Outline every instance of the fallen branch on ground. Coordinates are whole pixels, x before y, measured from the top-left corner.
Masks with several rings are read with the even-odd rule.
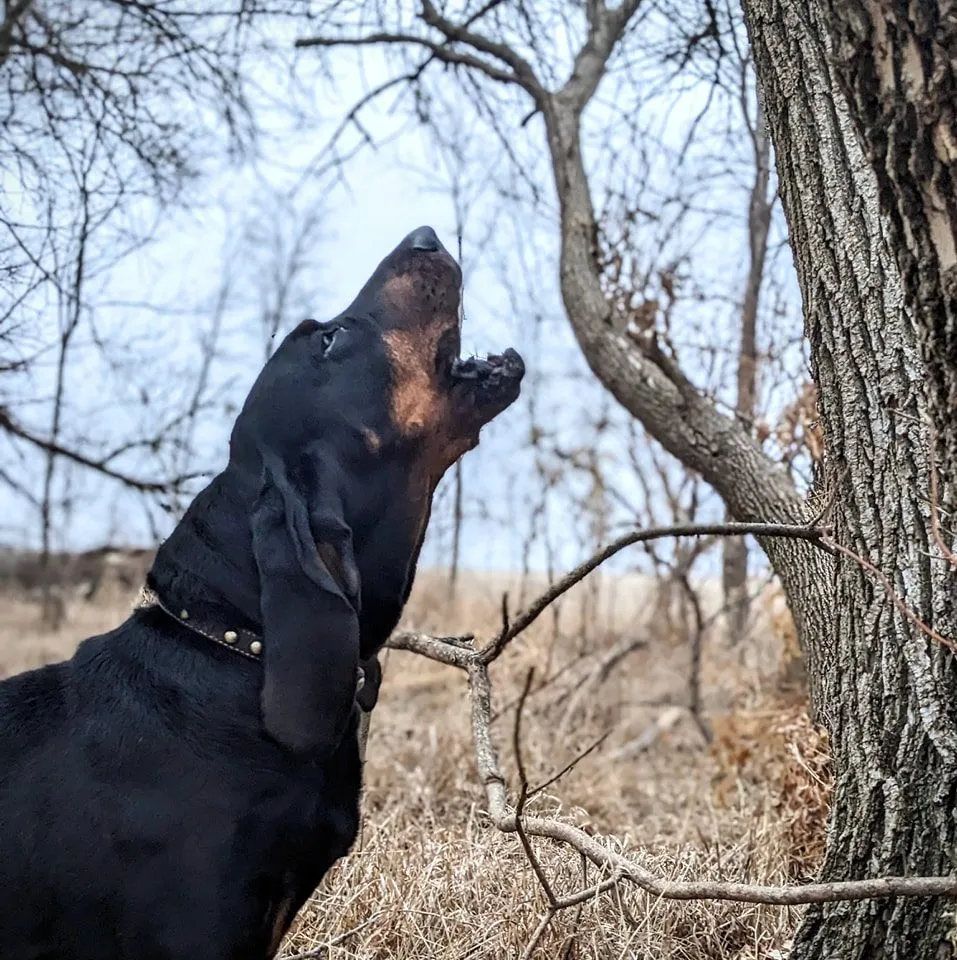
[[[900,896],[904,897],[957,896],[957,876],[917,877],[887,877],[789,886],[751,884],[717,881],[671,881],[657,876],[573,824],[549,818],[525,816],[524,806],[530,791],[521,765],[519,801],[515,808],[509,807],[507,782],[501,770],[491,732],[491,690],[489,667],[511,641],[525,631],[549,605],[606,560],[630,544],[670,536],[699,535],[742,535],[783,536],[804,539],[830,551],[845,552],[835,543],[826,541],[828,531],[820,527],[759,524],[686,525],[637,531],[622,537],[556,582],[485,646],[475,649],[473,636],[442,638],[415,632],[401,632],[390,638],[389,647],[410,651],[467,672],[469,680],[472,735],[477,768],[486,796],[486,814],[495,827],[505,833],[517,833],[527,854],[531,849],[530,838],[545,838],[569,845],[601,870],[606,878],[594,886],[562,899],[553,892],[532,850],[530,859],[549,899],[549,907],[523,954],[529,958],[557,911],[582,902],[627,880],[654,897],[669,900],[721,900],[774,905],[794,905]],[[520,713],[530,689],[530,677],[519,701],[516,717],[516,757],[520,758]]]
[[[657,877],[629,858],[610,849],[598,840],[571,824],[547,818],[523,817],[522,827],[527,837],[543,837],[566,843],[585,855],[595,865],[630,881],[648,893],[663,899],[693,900],[710,899],[781,905],[791,905],[892,896],[957,896],[957,877],[891,877],[791,886],[760,885],[710,881],[670,881]],[[491,689],[486,665],[476,660],[469,669],[473,739],[480,778],[485,786],[488,818],[503,832],[517,832],[515,813],[508,807],[506,782],[501,772],[489,727]]]

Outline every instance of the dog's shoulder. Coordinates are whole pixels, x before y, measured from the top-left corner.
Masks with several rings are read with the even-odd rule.
[[[67,744],[79,742],[76,738],[91,714],[97,711],[107,712],[116,707],[117,680],[124,670],[112,654],[116,636],[125,636],[126,642],[135,646],[138,631],[130,629],[128,621],[109,633],[89,638],[80,643],[72,658],[33,669],[0,681],[0,779],[14,775],[13,768],[18,762],[35,765],[46,750],[67,751]]]
[[[56,733],[66,720],[69,712],[69,663],[58,663],[37,668],[6,679],[0,683],[0,772],[9,771],[14,758],[36,748]]]

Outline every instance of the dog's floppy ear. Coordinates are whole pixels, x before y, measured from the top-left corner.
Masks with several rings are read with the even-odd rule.
[[[261,703],[264,726],[270,735],[293,751],[327,754],[338,746],[348,726],[355,702],[359,654],[358,590],[359,577],[352,551],[351,532],[345,520],[336,484],[324,482],[318,468],[304,491],[291,484],[284,464],[277,457],[265,455],[262,486],[252,519],[253,548],[260,578],[260,602],[263,631],[264,682]],[[332,546],[339,569],[331,572],[317,550],[316,541]]]

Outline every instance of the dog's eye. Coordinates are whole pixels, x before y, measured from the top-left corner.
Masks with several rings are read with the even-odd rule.
[[[322,332],[320,340],[320,345],[321,355],[324,359],[328,355],[335,341],[340,329],[339,327],[333,327]]]

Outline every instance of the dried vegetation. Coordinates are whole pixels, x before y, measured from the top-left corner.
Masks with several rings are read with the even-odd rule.
[[[628,575],[577,588],[566,597],[557,616],[541,618],[494,666],[494,728],[507,775],[516,770],[511,744],[516,704],[531,665],[537,673],[523,713],[522,751],[531,786],[545,782],[596,740],[607,738],[573,769],[530,801],[527,812],[557,816],[613,838],[656,874],[673,879],[715,879],[778,883],[809,879],[822,855],[830,786],[826,736],[810,722],[793,668],[793,631],[779,595],[771,587],[761,596],[749,639],[731,647],[724,639],[718,617],[704,639],[701,682],[703,713],[711,743],[687,710],[689,658],[681,606],[659,595],[651,581]],[[363,833],[353,854],[332,871],[299,919],[281,955],[371,960],[463,960],[522,956],[548,903],[517,838],[490,828],[483,814],[484,793],[474,771],[465,676],[405,651],[385,653],[386,680],[369,739]],[[717,902],[659,902],[629,886],[559,913],[535,948],[535,957],[664,960],[784,957],[800,909]],[[94,604],[75,603],[60,634],[42,632],[34,605],[8,597],[0,635],[0,675],[69,654],[77,639],[117,623],[130,601],[122,591],[105,590]],[[445,576],[422,573],[406,615],[406,625],[440,633],[493,634],[499,625],[502,590],[517,587],[505,577],[461,575],[455,603],[448,600]],[[533,840],[536,853],[558,897],[601,879],[572,850]],[[706,609],[715,610],[718,596],[707,583],[699,588]],[[604,669],[611,651],[629,647],[628,638],[641,642]],[[525,584],[532,595],[542,584]]]

